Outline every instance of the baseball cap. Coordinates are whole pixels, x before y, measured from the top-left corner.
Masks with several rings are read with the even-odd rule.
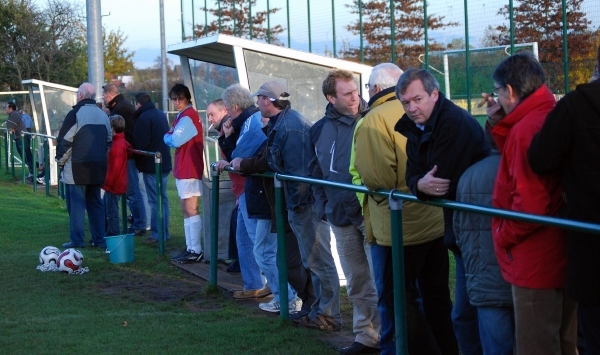
[[[270,98],[271,101],[278,100],[289,100],[289,94],[286,92],[287,90],[286,86],[280,81],[272,80],[274,81],[265,82],[259,89],[256,93],[251,94],[251,97],[261,95]]]

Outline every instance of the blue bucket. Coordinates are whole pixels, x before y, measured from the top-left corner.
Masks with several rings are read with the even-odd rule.
[[[106,253],[109,254],[109,258],[111,263],[116,264],[132,262],[134,261],[134,234],[123,234],[125,235],[110,236],[104,237],[107,245]]]

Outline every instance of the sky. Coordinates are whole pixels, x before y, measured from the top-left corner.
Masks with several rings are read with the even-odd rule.
[[[161,55],[160,40],[160,13],[159,0],[101,0],[102,24],[106,30],[115,32],[120,29],[128,37],[124,45],[130,52],[135,51],[133,59],[135,67],[139,69],[151,67],[155,64],[155,58]],[[180,0],[164,0],[165,30],[165,37],[167,48],[170,44],[181,43],[181,19]],[[168,55],[169,59],[178,64],[178,56]],[[86,0],[77,0],[82,6],[85,12]]]

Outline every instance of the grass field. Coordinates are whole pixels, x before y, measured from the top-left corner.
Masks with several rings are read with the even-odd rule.
[[[88,248],[82,249],[89,272],[82,275],[69,275],[53,272],[41,272],[36,269],[39,251],[48,244],[61,248],[61,244],[68,241],[68,216],[64,201],[54,196],[46,197],[42,189],[34,194],[30,185],[23,185],[1,170],[0,175],[0,205],[2,209],[0,272],[2,283],[2,310],[0,314],[0,351],[4,354],[53,354],[58,352],[92,354],[261,354],[337,354],[330,343],[322,339],[328,336],[320,332],[295,328],[273,316],[260,311],[256,307],[248,308],[213,290],[208,289],[205,282],[172,266],[168,257],[158,255],[156,248],[144,245],[141,238],[135,240],[135,263],[116,265],[109,263],[104,249]],[[171,233],[173,237],[166,247],[166,255],[183,247],[182,218],[172,178],[169,182],[169,196],[171,204]],[[342,309],[346,334],[351,328],[351,306],[343,291]]]

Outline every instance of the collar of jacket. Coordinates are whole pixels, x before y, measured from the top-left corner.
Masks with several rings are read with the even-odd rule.
[[[149,101],[145,103],[139,108],[134,112],[134,117],[138,117],[144,112],[150,109],[155,108],[154,103],[150,101]]]
[[[437,121],[439,115],[444,102],[447,100],[442,92],[438,91],[439,94],[438,99],[431,114],[429,119],[426,124],[425,128],[422,132],[425,133],[431,133],[435,128]],[[401,133],[408,131],[417,132],[421,132],[421,131],[416,125],[408,116],[406,113],[405,113],[398,122],[395,127],[395,130]],[[418,134],[421,135],[421,133]]]
[[[234,132],[237,132],[239,135],[240,129],[248,117],[252,116],[252,115],[258,111],[258,108],[254,105],[252,105],[247,108],[237,117],[232,121],[232,125],[234,129]]]
[[[90,104],[96,105],[96,101],[93,99],[82,99],[82,100],[77,103],[77,104],[73,106],[73,108],[78,107],[85,105]]]
[[[519,102],[513,111],[500,120],[497,123],[492,130],[493,136],[503,137],[507,137],[512,127],[524,118],[528,114],[532,111],[543,110],[551,110],[554,106],[556,101],[552,93],[545,84],[537,89],[529,96]]]
[[[369,100],[368,105],[370,109],[372,109],[380,105],[385,102],[395,100],[397,100],[397,97],[395,95],[395,86],[382,90],[376,94]]]
[[[121,94],[119,94],[113,98],[107,105],[107,109],[108,107],[111,111],[117,104],[117,103],[124,99],[124,96]]]
[[[367,114],[369,110],[367,102],[359,96],[360,101],[357,115],[351,116],[346,116],[339,113],[335,107],[330,103],[327,104],[326,109],[325,117],[333,120],[337,120],[341,122],[346,124],[351,125],[358,119],[362,118]]]

